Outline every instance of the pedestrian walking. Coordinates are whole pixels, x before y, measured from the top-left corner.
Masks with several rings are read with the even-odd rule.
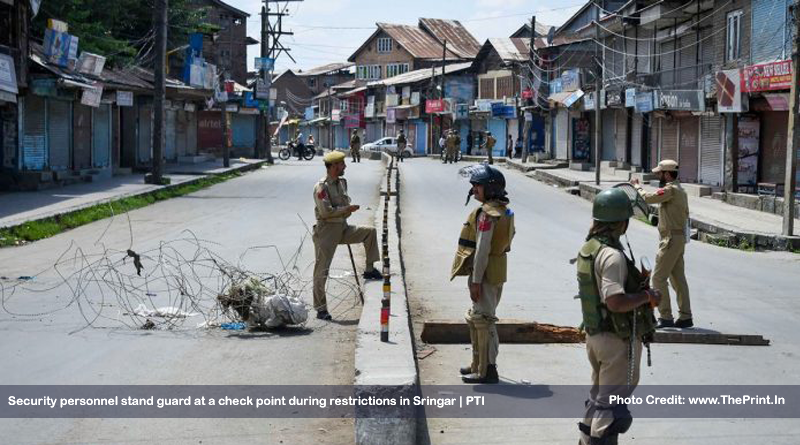
[[[635,177],[631,182],[648,204],[659,204],[658,221],[658,229],[660,240],[653,273],[653,286],[661,292],[664,296],[659,307],[659,327],[668,327],[689,328],[693,326],[689,289],[685,274],[684,253],[689,234],[688,219],[689,215],[688,198],[678,179],[678,164],[675,160],[664,159],[651,171],[659,176],[660,188],[653,193],[645,192]],[[677,297],[679,316],[677,322],[673,319],[668,282],[671,282]]]
[[[360,148],[361,150],[361,140],[358,133],[358,129],[354,129],[350,139],[350,153],[352,157],[354,163],[360,163],[361,157]]]
[[[323,159],[327,172],[326,176],[320,179],[314,188],[315,215],[317,222],[313,228],[313,240],[315,248],[315,263],[313,279],[313,290],[314,308],[317,312],[317,318],[327,320],[332,318],[327,309],[326,285],[330,267],[337,245],[363,243],[366,255],[366,265],[363,277],[368,280],[383,278],[382,274],[374,268],[374,263],[380,259],[378,246],[376,229],[372,227],[348,225],[347,218],[361,207],[357,205],[352,205],[348,195],[347,182],[343,177],[346,168],[344,152],[332,151],[325,155]]]
[[[485,164],[469,167],[471,188],[467,198],[473,197],[482,204],[470,213],[460,233],[457,250],[451,272],[451,281],[457,276],[467,276],[467,285],[472,303],[465,316],[469,329],[472,348],[472,360],[470,365],[460,369],[464,383],[498,383],[497,358],[499,350],[499,340],[496,327],[497,318],[496,312],[507,277],[507,256],[515,233],[514,214],[508,206],[509,202],[505,188],[505,180],[503,174],[495,168]]]
[[[589,398],[586,402],[584,418],[579,424],[580,445],[617,444],[618,435],[626,433],[632,423],[632,416],[626,405],[612,400],[610,396],[629,397],[638,384],[643,341],[648,342],[656,327],[652,308],[660,302],[661,293],[647,286],[647,272],[639,272],[633,259],[625,257],[620,237],[626,232],[633,209],[629,197],[621,189],[610,189],[597,194],[593,204],[593,223],[585,242],[577,257],[577,273],[588,357],[592,370],[592,385]]]

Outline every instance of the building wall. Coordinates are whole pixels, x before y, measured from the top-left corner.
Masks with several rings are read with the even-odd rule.
[[[784,60],[791,57],[791,16],[789,10],[790,0],[752,0],[752,23],[751,32],[752,36],[751,45],[751,63],[756,63],[774,60]]]
[[[287,72],[282,75],[271,86],[277,90],[277,98],[276,105],[281,106],[281,102],[286,102],[285,107],[291,116],[303,116],[306,107],[310,106],[313,95],[312,91],[308,88],[303,78],[297,76],[292,72]],[[272,107],[272,113],[274,113],[276,107]],[[290,96],[287,92],[291,92]]]
[[[733,0],[723,8],[724,3],[719,2],[715,2],[715,14],[713,18],[713,29],[716,31],[727,28],[727,13],[740,9],[743,11],[741,27],[741,54],[739,59],[734,61],[726,61],[726,47],[727,31],[720,31],[711,38],[702,43],[713,42],[714,54],[714,70],[741,67],[745,65],[750,61],[751,39],[751,4],[750,0]]]
[[[210,8],[207,13],[206,22],[219,26],[224,29],[218,33],[216,42],[205,41],[204,44],[209,43],[204,49],[204,55],[209,62],[217,65],[220,73],[228,71],[232,79],[241,84],[246,84],[247,78],[247,57],[246,32],[248,16],[238,15],[230,10],[221,8],[209,0],[196,0],[196,4]],[[230,51],[230,58],[222,58],[223,51]],[[239,20],[239,24],[234,23],[235,18]],[[226,19],[220,16],[226,16]]]
[[[420,67],[415,64],[415,58],[406,50],[398,45],[394,40],[391,53],[377,53],[377,39],[390,36],[384,32],[379,32],[373,39],[369,41],[365,48],[355,56],[356,72],[358,66],[369,65],[378,65],[382,66],[381,77],[386,78],[386,65],[393,63],[408,63],[410,72]]]

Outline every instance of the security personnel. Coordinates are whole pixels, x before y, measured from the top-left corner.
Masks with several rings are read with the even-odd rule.
[[[489,164],[493,164],[493,148],[497,142],[490,131],[486,131],[486,140],[483,147],[487,150]]]
[[[360,164],[361,157],[360,150],[361,146],[361,142],[360,138],[358,134],[358,129],[354,129],[350,141],[350,152],[354,163],[359,162]]]
[[[647,276],[637,269],[635,263],[624,255],[620,237],[626,232],[633,210],[630,200],[621,189],[609,189],[598,194],[593,203],[593,224],[585,242],[576,259],[579,289],[588,358],[592,367],[592,386],[583,421],[579,425],[581,445],[616,445],[618,435],[626,432],[633,421],[625,404],[611,404],[610,396],[629,397],[638,383],[642,341],[652,334],[655,324],[652,307],[658,304],[662,294],[647,287]]]
[[[315,217],[317,221],[313,230],[313,240],[315,248],[315,263],[313,281],[313,289],[314,307],[317,312],[317,318],[327,320],[332,318],[327,309],[325,289],[329,270],[337,245],[363,243],[366,253],[366,270],[362,276],[366,279],[383,279],[382,274],[374,268],[373,263],[379,260],[379,254],[376,229],[371,227],[355,226],[347,224],[347,218],[354,212],[359,210],[360,206],[351,204],[350,198],[347,194],[347,183],[343,176],[346,168],[344,152],[332,151],[325,155],[323,159],[328,174],[314,186]]]
[[[403,130],[401,129],[396,139],[397,143],[397,155],[399,159],[399,162],[403,162],[403,158],[404,158],[403,154],[405,149],[407,145],[407,140]]]
[[[506,279],[507,257],[515,232],[513,212],[507,206],[509,201],[506,196],[504,175],[498,170],[485,164],[470,167],[470,181],[472,185],[467,200],[473,195],[482,205],[471,212],[461,231],[456,254],[451,271],[451,281],[457,276],[466,276],[472,305],[465,316],[469,329],[473,352],[471,365],[460,369],[464,383],[498,383],[497,360],[499,342],[496,326],[496,311]]]
[[[448,130],[446,133],[445,142],[445,152],[444,163],[448,163],[452,162],[451,158],[453,151],[453,147],[455,143],[454,135],[452,130]]]
[[[685,276],[684,265],[685,245],[687,241],[689,212],[687,195],[678,181],[678,162],[666,159],[651,171],[659,176],[660,188],[652,193],[645,192],[635,178],[631,182],[648,204],[659,204],[658,228],[660,241],[652,278],[654,287],[665,296],[659,307],[659,327],[669,327],[688,328],[693,326],[688,284]],[[677,295],[679,314],[678,320],[674,322],[670,299],[668,281],[669,279]]]

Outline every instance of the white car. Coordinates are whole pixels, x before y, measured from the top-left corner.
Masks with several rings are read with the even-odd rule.
[[[398,150],[396,138],[394,137],[386,137],[373,142],[362,145],[362,150],[373,152],[385,152],[389,154],[396,154]],[[412,147],[408,142],[402,154],[403,158],[413,157],[414,152]]]

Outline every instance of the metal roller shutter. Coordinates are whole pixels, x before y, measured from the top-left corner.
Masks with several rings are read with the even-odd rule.
[[[186,115],[187,120],[186,135],[186,154],[190,156],[196,155],[198,153],[197,140],[197,114],[194,112],[187,112]]]
[[[173,161],[177,159],[176,142],[176,110],[167,109],[165,115],[165,122],[166,126],[165,133],[165,143],[164,158],[169,161]]]
[[[628,162],[629,160],[626,155],[627,127],[627,110],[623,109],[618,109],[616,112],[616,159],[619,161]]]
[[[699,117],[684,117],[679,120],[680,143],[678,156],[679,168],[679,179],[683,182],[697,182],[698,178],[699,134]]]
[[[239,148],[251,148],[255,146],[255,116],[238,114],[232,114],[231,118],[233,135],[233,146]],[[307,143],[308,134],[304,134],[304,143]]]
[[[187,113],[183,110],[178,110],[176,118],[176,149],[178,157],[186,156],[187,148],[187,136],[186,132],[187,124]]]
[[[107,167],[110,165],[111,133],[110,110],[110,105],[106,104],[102,104],[93,110],[93,153],[93,166],[99,168]]]
[[[416,143],[414,147],[415,153],[422,154],[426,153],[427,143],[427,127],[425,122],[419,121],[416,125]]]
[[[568,145],[568,112],[564,109],[559,109],[555,120],[556,138],[555,142],[556,146],[556,159],[568,159],[567,147]]]
[[[722,118],[719,116],[701,117],[700,169],[700,182],[706,184],[718,186],[722,183]]]
[[[641,114],[635,113],[632,115],[631,126],[631,164],[635,166],[642,166],[642,131],[643,119]]]
[[[677,89],[696,89],[698,84],[697,67],[697,48],[695,44],[696,40],[696,36],[692,34],[682,37],[679,41],[679,56],[678,60],[679,66],[677,77],[678,81]]]
[[[664,119],[662,123],[660,151],[660,157],[658,161],[668,159],[677,160],[678,156],[678,120],[674,118],[670,119]]]
[[[71,132],[72,126],[71,112],[72,106],[72,102],[52,99],[48,99],[48,125],[49,165],[52,170],[68,170],[70,166],[72,143],[72,136]]]
[[[670,40],[662,43],[661,42],[659,54],[659,67],[661,83],[664,87],[672,87],[675,82],[675,74],[673,70],[675,63],[675,40]]]
[[[147,105],[143,105],[139,107],[139,114],[138,125],[139,129],[138,148],[138,155],[137,159],[139,164],[149,164],[152,160],[152,121],[153,119],[151,106]]]
[[[785,183],[785,173],[787,142],[788,118],[788,112],[762,112],[761,119],[762,126],[760,156],[760,182],[779,183]]]
[[[614,134],[616,127],[614,110],[602,110],[602,139],[603,143],[601,160],[607,161],[616,160],[616,143]]]
[[[88,169],[92,167],[92,133],[91,129],[92,113],[92,109],[85,105],[78,103],[74,103],[73,110],[73,168],[76,170]]]
[[[134,107],[120,107],[122,124],[121,125],[121,167],[128,168],[134,168],[136,164],[137,130],[136,122],[137,116],[137,109]]]
[[[652,125],[650,129],[650,156],[649,169],[654,168],[658,163],[658,152],[660,137],[662,126],[664,119],[662,118],[656,119],[651,116]]]
[[[30,170],[40,170],[44,169],[47,160],[46,139],[46,120],[45,99],[42,97],[30,95],[25,98],[24,107],[24,113],[22,144],[22,154],[23,168]]]

